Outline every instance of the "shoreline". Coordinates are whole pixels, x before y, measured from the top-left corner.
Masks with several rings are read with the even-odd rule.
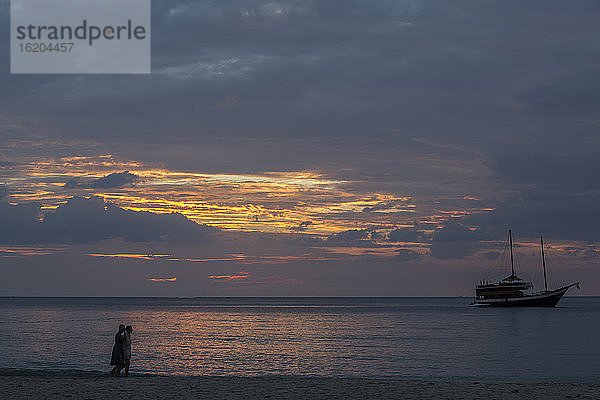
[[[550,384],[573,385],[600,385],[600,381],[570,380],[551,379],[545,380],[525,380],[521,381],[498,378],[497,379],[481,377],[414,377],[392,376],[324,375],[315,375],[305,374],[301,375],[269,374],[244,375],[240,374],[218,375],[179,374],[175,375],[148,372],[130,371],[130,377],[143,378],[162,378],[191,379],[195,378],[210,379],[232,378],[251,379],[330,379],[353,380],[389,381],[408,382],[429,382],[434,383],[439,382],[463,384],[516,384],[537,385]],[[6,368],[0,367],[0,379],[4,377],[78,378],[119,378],[110,376],[110,369],[100,370],[58,369]],[[125,378],[122,374],[120,378]]]
[[[119,378],[97,373],[93,375],[62,375],[41,371],[39,375],[30,374],[34,371],[0,370],[0,393],[11,399],[102,399],[117,397],[161,399],[174,399],[202,398],[213,399],[248,399],[261,398],[294,399],[302,398],[311,399],[479,399],[562,399],[566,398],[591,399],[600,398],[600,383],[531,383],[439,381],[363,378],[270,376],[251,377],[233,376],[177,376],[133,375]]]
[[[319,296],[112,296],[108,295],[104,296],[92,296],[70,295],[53,296],[37,295],[0,295],[0,300],[3,299],[135,299],[190,300],[200,300],[205,299],[210,300],[214,299],[219,300],[270,299],[369,299],[450,299],[460,298],[469,299],[474,297],[474,294],[466,295],[461,295],[420,296],[378,296],[374,295],[370,296],[366,295],[346,296],[329,296],[325,295]],[[600,295],[586,295],[570,294],[563,297],[566,298],[598,298]]]

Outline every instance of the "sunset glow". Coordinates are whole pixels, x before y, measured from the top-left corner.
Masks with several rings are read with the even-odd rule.
[[[8,51],[0,100],[0,265],[5,267],[6,293],[122,295],[123,289],[111,283],[111,276],[120,276],[141,294],[178,296],[283,295],[388,296],[473,295],[473,284],[486,276],[512,229],[515,249],[524,265],[540,265],[540,239],[543,235],[549,268],[599,283],[600,238],[598,230],[600,195],[596,173],[600,158],[596,90],[598,56],[594,46],[596,21],[593,4],[536,5],[523,9],[500,2],[383,2],[376,7],[362,0],[341,5],[304,2],[172,2],[152,6],[153,36],[150,73],[23,74],[15,72]],[[600,285],[584,286],[582,294],[600,294]],[[0,12],[9,21],[9,3]],[[581,25],[563,22],[581,19]]]
[[[279,233],[286,232],[300,232],[319,235],[328,235],[350,229],[390,230],[404,223],[426,222],[440,226],[448,216],[453,217],[490,209],[484,208],[473,208],[465,210],[439,210],[433,215],[422,215],[429,210],[420,210],[411,197],[384,193],[366,193],[352,190],[350,181],[330,178],[315,172],[268,172],[261,175],[236,175],[181,172],[148,168],[139,162],[118,160],[110,155],[94,157],[72,157],[24,163],[8,168],[12,202],[39,202],[43,210],[53,210],[73,195],[99,196],[128,210],[158,213],[180,213],[196,222],[225,229]],[[65,188],[65,183],[77,179],[95,180],[111,174],[117,174],[126,170],[140,178],[130,185],[105,189],[80,187]]]

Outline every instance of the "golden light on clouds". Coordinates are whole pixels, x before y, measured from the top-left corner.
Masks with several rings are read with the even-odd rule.
[[[231,261],[247,261],[248,257],[242,254],[234,254],[223,257],[192,258],[184,257],[177,257],[173,255],[159,254],[117,254],[88,253],[87,256],[95,257],[113,259],[151,260],[160,261],[158,260],[180,262],[208,262]]]
[[[242,280],[248,279],[250,277],[250,273],[241,271],[236,273],[232,275],[210,275],[209,278],[215,280],[233,281]]]
[[[162,278],[153,278],[147,277],[144,279],[154,282],[173,282],[177,281],[177,279],[176,277]]]
[[[325,236],[353,229],[363,229],[387,232],[397,227],[412,226],[416,223],[428,225],[430,230],[440,226],[449,218],[469,214],[477,208],[454,207],[449,209],[435,204],[425,207],[410,196],[392,193],[370,192],[360,189],[361,182],[336,178],[334,173],[325,174],[317,171],[274,171],[257,174],[213,174],[190,171],[176,171],[145,164],[137,161],[120,159],[111,155],[38,159],[22,158],[3,168],[6,182],[10,189],[10,201],[14,203],[37,202],[43,211],[55,209],[73,195],[98,196],[125,209],[158,213],[180,213],[197,223],[210,225],[224,230],[253,231],[272,233],[302,233]],[[136,180],[123,184],[93,184],[96,180],[128,171]],[[459,198],[476,199],[473,195],[464,194]],[[70,182],[88,182],[86,184],[66,184]]]
[[[231,239],[219,241],[228,245],[217,249],[203,248],[184,250],[167,245],[131,246],[118,242],[74,249],[73,245],[64,247],[0,247],[0,257],[4,259],[54,255],[68,248],[76,254],[117,263],[146,264],[159,266],[186,263],[200,263],[218,267],[206,273],[214,284],[235,286],[288,284],[295,285],[300,281],[287,277],[252,275],[238,269],[261,269],[283,264],[296,265],[335,261],[352,261],[359,257],[418,262],[431,255],[434,232],[453,219],[491,210],[490,203],[471,193],[454,194],[443,197],[425,197],[384,191],[357,177],[350,179],[346,171],[275,171],[247,174],[179,171],[131,160],[123,160],[111,155],[36,159],[17,158],[1,166],[2,182],[7,184],[9,205],[37,204],[40,208],[39,220],[74,196],[97,196],[126,210],[148,212],[160,214],[179,213],[193,221],[218,228]],[[547,251],[583,259],[599,256],[600,249],[595,245],[564,242],[546,244]],[[176,281],[175,276],[139,276],[147,281],[168,284]],[[520,249],[538,252],[538,242],[519,242]],[[487,254],[502,243],[486,242],[479,252]],[[405,229],[414,235],[390,234],[396,229]],[[248,234],[244,246],[234,242]],[[132,178],[122,182],[114,177]],[[260,232],[258,236],[243,232]],[[400,184],[383,187],[404,187]]]
[[[115,259],[143,260],[148,261],[161,261],[199,263],[232,262],[242,265],[259,264],[278,264],[297,261],[323,261],[334,260],[337,258],[324,256],[317,253],[306,253],[299,255],[261,255],[239,254],[228,254],[218,257],[183,257],[167,254],[120,253],[87,253],[87,256],[98,258]]]
[[[19,257],[38,256],[42,256],[55,254],[63,251],[67,248],[61,247],[30,247],[16,246],[14,247],[0,247],[0,257]]]

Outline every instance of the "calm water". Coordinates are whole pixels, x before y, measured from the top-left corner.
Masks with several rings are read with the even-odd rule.
[[[597,382],[600,378],[600,297],[566,297],[558,308],[542,309],[468,308],[469,298],[211,298],[187,299],[124,298],[0,298],[0,368],[49,369],[108,371],[114,333],[120,322],[134,326],[132,369],[142,373],[198,375],[310,375],[387,377],[419,379],[522,381],[578,381]]]

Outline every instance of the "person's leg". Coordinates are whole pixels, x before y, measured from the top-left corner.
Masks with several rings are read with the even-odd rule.
[[[130,361],[128,358],[125,362],[125,376],[128,376],[129,372],[130,365]]]

